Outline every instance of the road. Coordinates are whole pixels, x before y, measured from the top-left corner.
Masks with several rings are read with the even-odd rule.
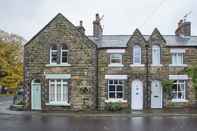
[[[0,113],[0,131],[197,131],[197,116],[159,116],[133,117],[129,117],[115,116],[111,117],[97,116],[74,116],[46,115],[23,114],[6,114]],[[5,103],[9,101],[10,100],[4,99],[5,101],[4,102],[1,98],[1,102]],[[5,105],[7,104],[1,104],[0,106]]]

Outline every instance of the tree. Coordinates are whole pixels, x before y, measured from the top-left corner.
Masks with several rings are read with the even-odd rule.
[[[23,78],[23,70],[22,57],[21,52],[22,54],[22,45],[19,43],[8,43],[1,41],[0,42],[0,85],[6,87],[11,88],[15,88],[22,82]]]

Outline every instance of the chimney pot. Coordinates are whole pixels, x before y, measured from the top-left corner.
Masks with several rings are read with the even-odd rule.
[[[83,34],[85,34],[85,28],[83,26],[83,22],[84,21],[80,20],[79,26],[77,26],[78,31],[82,33]]]
[[[103,17],[101,19],[100,17],[98,13],[97,12],[95,20],[93,22],[93,36],[97,38],[101,38],[103,33],[103,30],[101,25],[101,21]]]

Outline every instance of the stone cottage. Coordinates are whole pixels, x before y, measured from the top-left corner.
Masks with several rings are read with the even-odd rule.
[[[191,66],[197,64],[197,36],[191,36],[191,23],[185,20],[180,21],[174,35],[161,35],[158,29],[155,29],[151,35],[143,35],[137,28],[132,35],[103,35],[103,31],[99,14],[96,14],[96,19],[93,23],[93,36],[86,36],[82,21],[79,26],[75,26],[61,14],[59,14],[51,21],[24,46],[24,85],[25,91],[26,109],[31,110],[41,110],[45,111],[52,110],[105,110],[107,105],[114,102],[120,103],[122,107],[134,110],[142,110],[148,108],[180,107],[191,106],[195,98],[191,80],[184,70]],[[164,80],[171,80],[174,82],[170,99],[165,97],[165,93],[161,83]]]

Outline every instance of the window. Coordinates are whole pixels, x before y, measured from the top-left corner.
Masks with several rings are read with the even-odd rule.
[[[61,63],[63,64],[64,63],[68,63],[68,50],[67,46],[64,45],[61,49]]]
[[[111,54],[110,57],[110,64],[122,64],[122,55],[120,54]]]
[[[179,100],[180,100],[183,99],[181,100],[185,99],[185,95],[186,81],[184,80],[176,80],[174,83],[174,85],[172,91],[172,99]]]
[[[183,53],[172,53],[172,65],[183,65]]]
[[[68,103],[68,84],[67,80],[49,80],[49,101],[50,103],[59,104],[57,103],[63,104]]]
[[[50,48],[50,64],[57,64],[58,60],[58,53],[57,46],[54,46]]]
[[[136,44],[133,48],[133,64],[141,64],[141,47],[137,45]]]
[[[108,80],[108,98],[111,99],[123,99],[123,87],[124,83],[123,80]]]
[[[160,47],[156,45],[153,45],[152,50],[152,64],[155,65],[159,65],[160,63]]]

